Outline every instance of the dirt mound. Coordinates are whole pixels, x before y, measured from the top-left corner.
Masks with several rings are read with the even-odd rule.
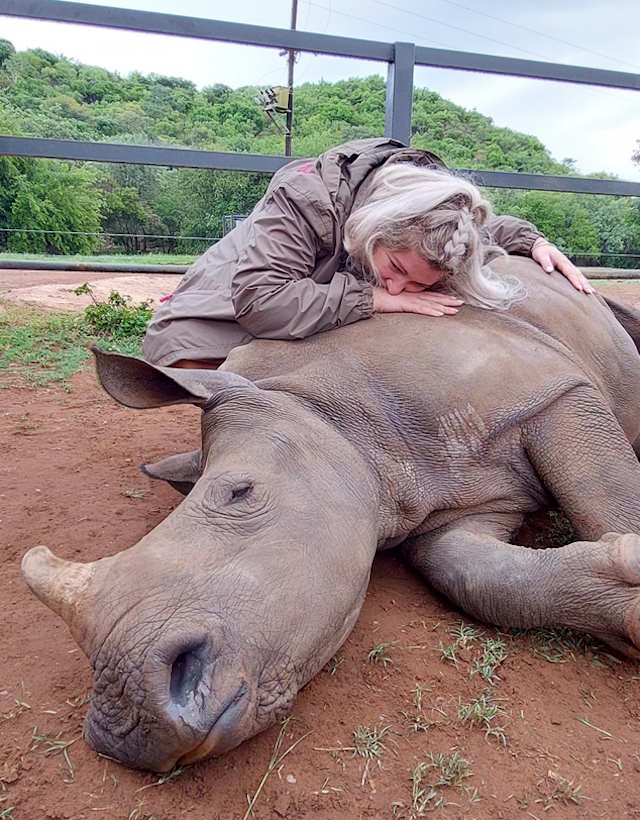
[[[59,272],[51,272],[35,276],[30,272],[13,272],[10,278],[7,274],[0,277],[0,296],[18,304],[36,304],[49,310],[62,311],[81,311],[92,302],[89,295],[76,295],[72,290],[83,282],[88,282],[97,301],[105,301],[114,289],[124,296],[129,296],[134,304],[144,301],[150,302],[153,307],[158,307],[162,299],[173,292],[182,276],[173,274],[158,274],[100,275],[85,273],[73,273],[61,276]]]

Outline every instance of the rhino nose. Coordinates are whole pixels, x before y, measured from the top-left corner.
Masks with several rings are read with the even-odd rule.
[[[212,662],[210,642],[198,641],[181,649],[171,664],[170,674],[169,693],[171,702],[180,707],[185,707],[193,699],[200,688],[205,670]]]

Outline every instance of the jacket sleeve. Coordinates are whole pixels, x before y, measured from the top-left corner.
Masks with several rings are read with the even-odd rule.
[[[318,212],[318,229],[314,229],[297,204],[281,188],[272,192],[253,216],[246,249],[241,255],[231,285],[231,294],[236,319],[241,326],[255,337],[278,339],[297,339],[369,317],[373,314],[373,287],[346,272],[337,271],[328,284],[319,284],[311,278],[318,256],[333,238],[333,226],[326,215]]]
[[[543,235],[532,223],[507,215],[505,216],[495,216],[488,222],[488,228],[495,243],[511,254],[530,256],[532,247],[535,241]]]

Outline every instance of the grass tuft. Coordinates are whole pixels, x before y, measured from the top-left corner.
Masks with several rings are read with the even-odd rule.
[[[288,725],[293,719],[289,717],[282,722],[280,731],[276,740],[268,766],[252,798],[247,794],[248,807],[244,815],[243,820],[245,820],[254,814],[253,810],[257,800],[269,776],[302,741],[312,733],[308,732],[299,738],[293,743],[282,753],[280,751],[282,744]]]
[[[478,801],[477,789],[468,789],[462,785],[464,780],[472,775],[471,761],[463,757],[457,750],[448,755],[441,753],[429,753],[426,759],[418,764],[412,771],[412,799],[410,807],[397,800],[392,806],[394,817],[404,817],[408,820],[414,820],[447,805],[455,805],[444,798],[443,789],[457,788],[474,803]]]
[[[33,742],[32,750],[43,747],[41,750],[46,757],[55,756],[62,753],[69,772],[69,778],[64,779],[64,783],[72,783],[75,779],[75,773],[69,755],[68,750],[76,741],[80,739],[81,735],[69,740],[64,740],[61,738],[62,730],[55,735],[39,735],[35,726],[31,737]]]
[[[463,723],[467,723],[472,727],[479,727],[485,730],[485,738],[494,737],[506,747],[507,741],[504,725],[494,725],[492,721],[505,716],[503,708],[498,704],[494,702],[491,692],[482,692],[479,697],[466,704],[459,701],[458,710],[458,719]]]
[[[482,657],[474,660],[474,664],[470,671],[470,678],[479,673],[483,680],[493,686],[497,684],[501,680],[496,671],[501,664],[506,660],[507,656],[506,645],[503,641],[494,639],[487,639],[483,641],[483,652]]]
[[[413,712],[402,711],[402,715],[405,722],[409,724],[415,732],[427,731],[433,723],[427,720],[423,712],[422,697],[423,699],[424,688],[420,683],[412,690],[413,698]]]
[[[482,634],[481,630],[464,623],[464,621],[460,621],[454,630],[448,630],[454,639],[451,644],[444,645],[442,641],[439,642],[439,648],[443,660],[457,665],[458,660],[457,653],[459,649],[465,649],[472,643],[480,638]]]
[[[387,653],[387,651],[398,643],[398,641],[394,641],[390,642],[383,642],[372,647],[367,656],[368,662],[374,664],[382,664],[384,668],[393,663],[391,658]]]
[[[543,658],[550,663],[565,663],[571,660],[575,660],[577,656],[583,656],[590,652],[597,652],[601,646],[589,635],[564,627],[553,628],[547,627],[528,630],[514,630],[513,634],[524,637],[529,639],[532,654]]]
[[[540,804],[544,812],[550,811],[553,807],[553,802],[555,801],[565,806],[574,805],[581,805],[584,800],[591,799],[582,794],[582,789],[581,785],[574,786],[574,781],[567,778],[556,772],[548,771],[546,777],[542,777],[537,783],[537,787],[543,792],[543,796],[535,800],[535,803]]]

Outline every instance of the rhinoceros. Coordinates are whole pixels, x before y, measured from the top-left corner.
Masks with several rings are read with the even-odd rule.
[[[233,351],[221,371],[164,369],[135,358],[96,351],[98,377],[115,400],[135,409],[190,402],[201,407],[202,452],[173,456],[146,470],[188,493],[180,505],[140,542],[118,554],[87,564],[64,561],[42,546],[32,548],[23,559],[24,576],[37,596],[64,619],[95,671],[94,688],[84,738],[93,748],[130,766],[161,772],[229,750],[288,714],[297,693],[335,654],[357,621],[376,551],[397,547],[427,583],[472,617],[504,628],[561,625],[587,631],[623,654],[640,657],[640,466],[633,446],[640,432],[639,316],[595,296],[578,295],[560,275],[546,276],[532,261],[511,257],[493,264],[524,282],[529,297],[506,311],[487,311],[465,305],[453,319],[431,319],[414,315],[383,315],[300,341],[256,340]],[[557,549],[532,549],[510,543],[526,514],[558,505],[565,512],[580,539]]]

